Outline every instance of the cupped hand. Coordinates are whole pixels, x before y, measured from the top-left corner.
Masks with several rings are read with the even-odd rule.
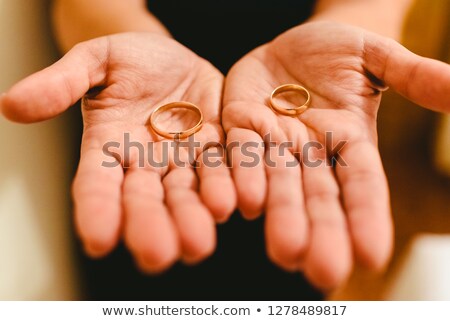
[[[393,246],[393,230],[390,212],[388,187],[377,145],[376,119],[382,92],[388,86],[418,103],[436,110],[450,110],[450,68],[446,64],[416,56],[394,41],[355,27],[329,22],[310,22],[288,31],[271,42],[256,49],[235,64],[227,77],[224,94],[223,125],[227,135],[227,144],[233,147],[229,155],[238,196],[238,205],[244,216],[251,219],[265,211],[265,228],[267,252],[272,261],[289,271],[302,270],[317,287],[328,288],[337,286],[349,275],[355,258],[371,268],[380,269],[388,262]],[[297,117],[279,115],[269,107],[269,98],[272,91],[281,84],[299,84],[311,91],[311,107]],[[286,95],[285,106],[303,103]],[[235,148],[238,143],[246,148]]]
[[[207,257],[214,251],[216,243],[215,221],[224,222],[234,209],[236,197],[232,180],[224,161],[223,149],[224,135],[220,120],[223,77],[213,66],[172,39],[147,33],[130,33],[95,39],[78,45],[54,65],[23,80],[10,89],[1,101],[3,115],[17,122],[35,122],[56,116],[83,97],[82,106],[84,129],[79,167],[73,185],[73,196],[77,229],[87,252],[94,257],[104,256],[113,249],[122,237],[143,271],[159,272],[167,268],[180,258],[189,263],[195,263]],[[155,108],[173,101],[188,101],[200,107],[204,116],[204,127],[191,138],[198,146],[178,148],[154,133],[149,125],[149,117]],[[195,115],[178,111],[160,117],[159,126],[175,131],[186,129],[196,122]],[[198,167],[192,167],[196,159]]]

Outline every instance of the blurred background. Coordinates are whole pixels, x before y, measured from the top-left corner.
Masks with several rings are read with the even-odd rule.
[[[80,120],[72,111],[49,122],[27,126],[14,124],[0,118],[0,300],[71,300],[84,298],[83,279],[77,266],[78,249],[71,224],[70,182],[76,165],[78,137],[73,123]],[[450,118],[424,110],[389,91],[385,96],[379,117],[380,147],[391,189],[392,206],[396,229],[396,247],[393,261],[383,274],[374,275],[358,268],[347,285],[329,295],[329,299],[341,300],[422,299],[450,299],[450,232]],[[56,60],[58,55],[51,35],[48,0],[0,0],[0,92],[6,91],[12,84],[27,75],[45,67]],[[421,55],[450,62],[450,0],[418,0],[405,27],[403,43],[411,50]]]
[[[384,96],[379,115],[379,145],[391,191],[391,201],[396,233],[394,258],[386,272],[381,275],[374,275],[357,268],[349,284],[329,297],[339,300],[349,299],[354,300],[403,299],[423,300],[436,298],[450,300],[450,242],[446,234],[450,234],[450,123],[448,117],[420,108],[389,90]],[[410,50],[420,55],[441,60],[450,63],[450,0],[417,0],[405,25],[402,43]],[[446,268],[445,273],[440,274],[442,266]]]
[[[74,260],[72,238],[70,199],[70,183],[76,159],[77,148],[71,147],[70,114],[48,122],[26,126],[10,123],[0,116],[0,300],[67,300],[79,298],[76,264]],[[49,65],[57,59],[57,51],[52,40],[48,10],[48,1],[38,0],[0,0],[0,92],[6,91],[13,83],[30,74]]]

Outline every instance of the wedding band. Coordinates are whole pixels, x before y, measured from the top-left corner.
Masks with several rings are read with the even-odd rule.
[[[304,112],[309,106],[311,101],[311,97],[309,91],[305,88],[299,85],[291,84],[286,84],[276,88],[272,93],[270,97],[270,104],[272,109],[276,112],[285,115],[291,116],[295,116],[300,114]],[[289,91],[300,93],[306,98],[306,102],[302,105],[294,108],[284,108],[280,106],[275,103],[275,97],[280,94],[286,92],[291,92]]]
[[[203,122],[203,115],[199,107],[191,103],[182,101],[180,102],[173,102],[159,107],[155,109],[152,113],[150,117],[150,125],[152,128],[158,135],[168,139],[173,139],[175,140],[188,138],[198,132],[202,128]],[[174,132],[166,131],[162,129],[157,126],[157,119],[159,115],[171,109],[185,109],[193,111],[198,115],[199,119],[196,125],[186,130],[182,131]]]

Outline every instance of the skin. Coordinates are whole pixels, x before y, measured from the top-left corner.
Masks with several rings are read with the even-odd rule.
[[[78,43],[91,39],[107,35],[126,32],[145,32],[154,33],[168,37],[172,37],[165,27],[148,11],[144,0],[77,0],[53,0],[52,13],[54,32],[61,51],[66,52]]]
[[[142,269],[151,273],[161,272],[180,258],[189,263],[198,262],[211,254],[215,246],[214,222],[224,222],[237,204],[246,218],[252,219],[266,212],[266,242],[268,255],[274,263],[289,271],[303,271],[314,285],[324,289],[335,287],[347,278],[356,259],[371,268],[380,269],[387,263],[392,249],[392,226],[387,185],[377,147],[376,118],[382,91],[386,85],[419,104],[440,111],[449,111],[450,69],[446,64],[416,56],[388,37],[398,38],[403,20],[411,1],[369,0],[363,2],[350,0],[320,0],[311,21],[292,29],[246,55],[232,69],[226,79],[210,64],[173,40],[157,19],[145,10],[144,1],[130,1],[126,9],[122,1],[59,0],[54,3],[54,23],[61,48],[69,53],[56,64],[16,84],[0,100],[3,115],[17,122],[33,122],[54,117],[88,93],[83,100],[83,116],[85,127],[80,165],[74,184],[75,218],[79,234],[88,254],[94,257],[106,256],[122,237]],[[124,167],[104,168],[101,161],[110,161],[112,155],[103,155],[102,146],[107,141],[123,142],[124,133],[130,133],[131,141],[162,143],[146,124],[151,111],[165,102],[187,99],[201,107],[207,122],[195,139],[201,142],[225,142],[225,130],[228,143],[261,142],[267,132],[277,145],[290,140],[294,144],[283,157],[263,146],[255,149],[262,159],[268,153],[278,166],[268,166],[262,162],[252,168],[233,166],[231,174],[223,164],[216,168],[177,168],[173,162],[166,168],[138,167],[138,157],[120,164]],[[284,82],[306,85],[312,96],[312,107],[296,118],[275,114],[267,104],[268,94]],[[340,155],[348,165],[307,167],[298,155],[304,145],[312,141],[325,144],[324,133],[332,131],[334,141],[347,141]],[[185,117],[166,119],[164,126],[189,127],[193,119]],[[234,166],[246,158],[239,149],[232,149],[228,161]],[[325,149],[312,149],[311,158],[324,161],[329,159]],[[84,42],[90,38],[130,31],[141,32],[115,35]],[[114,154],[120,160],[124,160],[124,152],[119,149]],[[283,164],[297,160],[298,165],[288,168]]]
[[[233,156],[233,176],[238,194],[238,204],[245,217],[252,219],[266,211],[265,230],[268,255],[276,264],[289,271],[302,270],[314,284],[328,290],[345,280],[351,271],[354,258],[371,269],[381,270],[391,255],[393,239],[393,229],[390,212],[388,187],[377,146],[376,118],[381,99],[381,92],[387,85],[409,98],[431,108],[445,111],[450,101],[450,67],[445,64],[416,56],[392,40],[356,27],[332,22],[314,21],[292,29],[281,35],[273,41],[254,50],[235,64],[226,79],[223,107],[223,125],[227,134],[227,143],[263,142],[265,136],[270,133],[272,142],[278,146],[286,142],[292,142],[292,146],[284,156],[268,147],[257,150],[262,160],[268,152],[277,166],[264,165],[248,168],[236,165],[245,157],[237,149]],[[268,106],[268,96],[275,87],[288,83],[301,84],[311,91],[312,107],[297,117],[285,116],[275,112]],[[332,132],[334,142],[347,142],[339,154],[346,164],[337,162],[335,168],[327,165],[331,150],[325,139],[326,132]],[[300,158],[297,167],[287,167],[285,162],[295,160],[303,151],[303,146],[311,142],[319,142],[324,149],[314,148],[306,156],[312,160],[323,160],[322,166],[309,166]]]
[[[73,185],[76,227],[87,253],[94,257],[102,257],[111,251],[122,237],[143,271],[155,273],[163,271],[181,258],[187,263],[196,263],[212,254],[216,244],[215,222],[225,222],[234,209],[236,201],[234,186],[222,155],[209,161],[220,161],[220,166],[210,167],[202,166],[202,147],[196,150],[195,157],[201,164],[195,170],[189,162],[186,150],[181,157],[186,166],[175,165],[172,148],[169,157],[169,165],[163,168],[153,167],[146,160],[143,167],[135,148],[126,162],[123,136],[128,132],[132,141],[147,147],[149,142],[154,142],[155,159],[159,161],[163,158],[161,144],[168,141],[156,135],[148,125],[149,116],[155,108],[173,101],[189,101],[201,107],[204,117],[204,126],[193,138],[203,146],[207,143],[224,143],[224,134],[220,122],[221,91],[224,77],[211,65],[172,39],[149,33],[129,33],[100,38],[77,45],[63,58],[52,66],[16,84],[1,101],[2,111],[11,120],[28,123],[50,118],[62,112],[84,96],[82,107],[84,126],[80,163]],[[188,116],[173,117],[158,124],[164,128],[189,128],[196,119]],[[104,152],[103,147],[108,142],[118,142],[123,147],[113,150],[122,166],[108,167],[102,166],[102,162],[112,162],[112,155]],[[210,147],[205,151],[217,153],[217,147]],[[91,88],[102,88],[85,95]]]

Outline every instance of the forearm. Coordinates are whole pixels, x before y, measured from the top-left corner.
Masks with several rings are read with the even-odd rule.
[[[414,1],[415,0],[319,0],[313,16],[310,20],[328,20],[355,25],[380,34],[386,36],[399,40],[400,39],[403,25],[408,12]]]
[[[165,28],[152,14],[147,11],[144,1],[138,0],[54,0],[53,11],[53,22],[54,30],[59,46],[63,51],[67,51],[77,43],[83,41],[97,37],[121,32],[140,31],[153,32],[170,36],[169,32]]]

